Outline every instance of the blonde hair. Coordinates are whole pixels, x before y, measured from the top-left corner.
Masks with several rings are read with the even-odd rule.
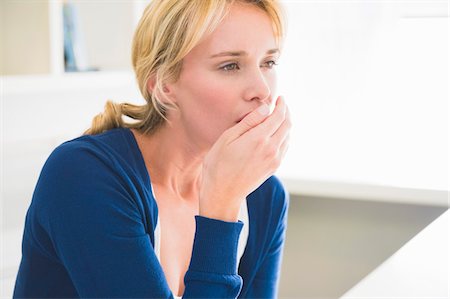
[[[164,94],[163,90],[165,82],[176,82],[180,75],[183,58],[199,43],[201,39],[214,31],[229,11],[231,4],[238,2],[252,4],[262,9],[270,17],[277,44],[281,47],[285,28],[283,12],[278,0],[154,0],[146,7],[135,31],[132,43],[132,63],[140,91],[147,103],[141,106],[128,103],[115,103],[108,99],[106,103],[104,112],[95,116],[89,129],[85,131],[82,135],[95,135],[114,128],[124,127],[137,129],[141,134],[149,134],[161,127],[167,119],[166,114],[169,109],[176,109],[176,105],[170,102],[170,100],[164,101]],[[150,79],[154,79],[155,84],[152,91],[149,91],[147,84]],[[137,121],[133,123],[125,123],[122,116],[127,116]]]

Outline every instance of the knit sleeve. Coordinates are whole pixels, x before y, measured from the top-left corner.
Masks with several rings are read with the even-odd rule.
[[[257,271],[254,279],[250,288],[246,294],[246,297],[251,298],[278,298],[278,289],[280,277],[281,267],[287,227],[289,202],[290,198],[288,193],[278,178],[272,176],[272,178],[275,183],[273,195],[274,211],[274,221],[273,223],[274,229],[270,240],[269,245],[261,264]]]
[[[80,297],[113,298],[174,298],[153,248],[149,234],[144,225],[142,211],[138,208],[132,195],[135,191],[128,178],[114,169],[114,165],[105,154],[94,149],[63,145],[56,149],[46,162],[37,185],[34,196],[38,199],[42,222],[50,237],[59,260],[67,271]],[[242,222],[228,222],[196,216],[196,230],[190,266],[185,276],[185,292],[183,298],[219,297],[224,298],[237,298],[242,286],[242,279],[236,272],[236,259],[238,239],[243,225]]]

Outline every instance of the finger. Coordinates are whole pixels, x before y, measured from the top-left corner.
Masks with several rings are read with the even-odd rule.
[[[289,133],[283,141],[279,149],[280,159],[281,160],[283,159],[289,147],[289,142],[290,136]]]
[[[270,108],[267,104],[263,103],[263,104],[250,113],[237,124],[226,131],[229,137],[229,141],[233,141],[238,138],[245,133],[259,124],[264,121],[270,112]]]
[[[271,137],[271,142],[273,142],[276,144],[281,144],[285,138],[287,134],[289,134],[290,129],[292,125],[290,115],[289,109],[287,107],[285,118],[282,124],[278,129]]]
[[[286,105],[285,104],[284,98],[281,96],[279,96],[274,111],[270,116],[257,126],[251,130],[251,134],[255,136],[255,137],[260,136],[272,136],[282,124],[285,118]]]
[[[289,134],[288,134],[278,149],[273,161],[276,164],[272,165],[276,168],[272,170],[275,171],[281,166],[281,165],[288,148],[289,144]]]

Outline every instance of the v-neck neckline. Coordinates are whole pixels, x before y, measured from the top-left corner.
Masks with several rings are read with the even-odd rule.
[[[140,162],[141,171],[144,175],[149,189],[152,197],[153,202],[156,208],[156,223],[155,228],[153,232],[154,242],[154,247],[155,253],[159,263],[160,261],[161,228],[158,205],[154,192],[153,186],[151,182],[151,178],[146,165],[142,152],[140,148],[137,140],[134,134],[130,128],[123,128],[127,133],[133,144],[132,148],[135,154],[138,158]],[[238,252],[237,256],[238,260],[236,264],[239,268],[240,261],[244,255],[248,240],[249,236],[249,223],[250,223],[248,206],[247,197],[243,200],[246,202],[241,204],[241,210],[239,216],[239,220],[245,223],[244,227],[238,242]],[[172,293],[175,299],[181,299],[183,296],[177,296]],[[242,207],[245,203],[245,216],[242,212]]]

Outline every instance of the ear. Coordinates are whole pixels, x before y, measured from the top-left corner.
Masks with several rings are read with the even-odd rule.
[[[164,95],[161,96],[163,97],[159,97],[164,101],[165,104],[167,99],[176,104],[176,102],[174,94],[172,91],[172,85],[168,84],[163,84],[163,89]],[[154,75],[150,77],[147,82],[147,90],[151,93],[155,90],[156,80],[156,76]]]
[[[147,84],[147,91],[150,93],[152,93],[154,89],[156,82],[156,77],[153,75],[148,79]]]

